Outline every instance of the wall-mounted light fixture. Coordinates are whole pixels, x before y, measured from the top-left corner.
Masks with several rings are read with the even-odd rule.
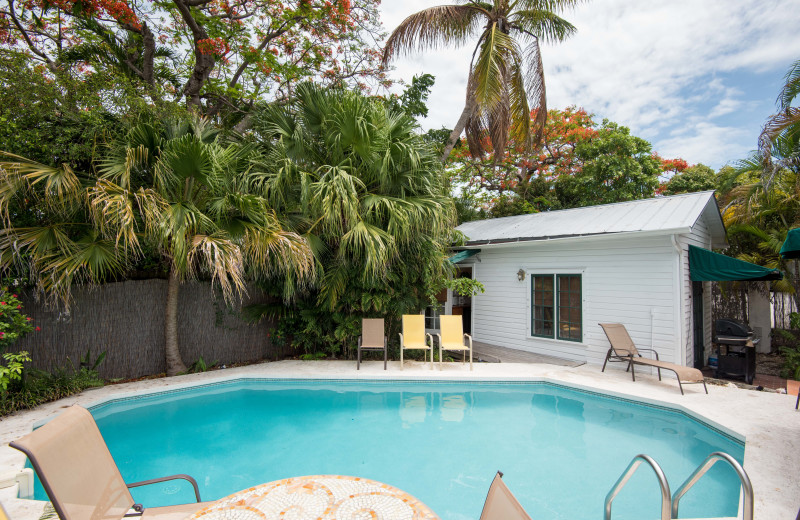
[[[520,269],[517,273],[517,277],[520,282],[524,281],[526,273],[525,272],[523,269]]]

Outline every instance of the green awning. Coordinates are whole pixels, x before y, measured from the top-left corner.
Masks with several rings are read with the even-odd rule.
[[[452,264],[456,264],[465,260],[477,254],[482,250],[478,249],[472,249],[470,250],[465,250],[458,252],[452,256],[448,259]]]
[[[778,280],[783,279],[783,274],[780,270],[767,268],[691,245],[689,246],[690,277],[692,281],[745,281]]]
[[[784,258],[789,259],[795,259],[800,258],[800,228],[790,229],[780,251],[780,255]]]

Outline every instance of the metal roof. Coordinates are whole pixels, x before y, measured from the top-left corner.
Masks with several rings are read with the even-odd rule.
[[[726,247],[725,230],[713,191],[700,192],[617,203],[467,222],[456,228],[469,238],[465,246],[470,246],[624,233],[671,234],[690,233],[692,228],[701,216],[705,215],[707,225],[711,234],[713,247]]]

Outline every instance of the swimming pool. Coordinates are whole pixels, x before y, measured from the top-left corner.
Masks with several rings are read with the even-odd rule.
[[[480,383],[376,381],[298,381],[246,379],[112,401],[90,408],[125,480],[131,482],[177,473],[189,473],[197,478],[203,499],[209,501],[257,484],[293,476],[317,474],[339,474],[366,477],[397,486],[423,501],[445,520],[477,519],[491,480],[498,469],[505,473],[504,479],[534,519],[594,520],[601,517],[605,494],[637,453],[648,453],[659,462],[675,489],[710,452],[723,450],[742,462],[745,446],[736,439],[681,412],[546,383]],[[738,509],[738,479],[730,468],[717,464],[681,502],[681,517],[734,517]],[[614,502],[614,519],[656,518],[660,491],[651,470],[642,467]],[[152,506],[191,501],[191,488],[181,482],[131,490],[136,500]]]

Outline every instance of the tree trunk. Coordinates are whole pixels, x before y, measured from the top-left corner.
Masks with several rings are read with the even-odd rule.
[[[143,60],[142,73],[143,79],[150,87],[154,87],[155,83],[154,74],[154,56],[156,47],[153,33],[148,28],[146,23],[142,24],[141,32],[143,40]]]
[[[473,112],[476,106],[476,101],[474,96],[470,96],[458,121],[455,126],[445,147],[441,159],[443,163],[446,163],[459,137],[464,130],[468,119]]]
[[[167,376],[172,376],[177,375],[182,372],[186,372],[187,368],[183,362],[180,355],[178,341],[177,320],[178,298],[179,294],[180,280],[175,268],[172,266],[169,276],[165,316],[165,356]]]

